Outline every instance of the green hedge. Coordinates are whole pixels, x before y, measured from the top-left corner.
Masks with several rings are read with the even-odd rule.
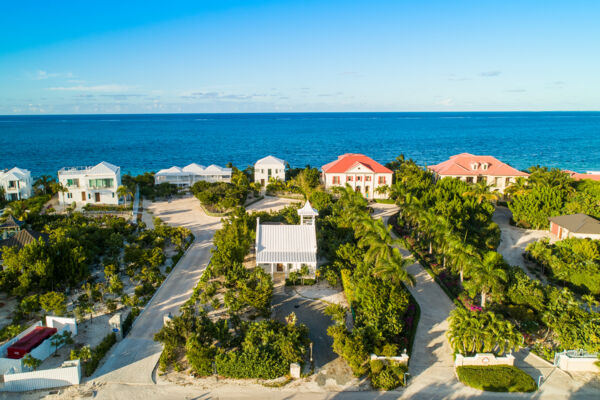
[[[385,360],[370,360],[371,374],[371,381],[374,388],[386,390],[392,390],[404,384],[404,375],[407,371],[407,365]]]
[[[124,337],[129,333],[135,319],[140,313],[140,309],[137,307],[133,307],[130,312],[125,319],[122,325],[123,338]]]
[[[234,378],[247,378],[274,379],[289,373],[289,364],[281,359],[277,360],[271,355],[267,353],[250,353],[233,351],[228,353],[218,355],[215,360],[217,368],[218,375]]]
[[[89,360],[84,363],[84,370],[87,377],[91,376],[98,366],[100,362],[105,355],[116,342],[116,337],[115,333],[110,333],[101,341],[99,345],[91,350],[92,356]]]
[[[285,284],[287,286],[303,286],[301,285],[307,286],[311,286],[315,284],[317,280],[310,278],[306,278],[302,281],[303,280],[299,278],[295,280],[295,282],[287,278],[286,277]]]
[[[496,392],[534,392],[537,388],[535,381],[527,374],[518,368],[506,365],[498,365],[494,366],[467,366],[457,367],[457,374],[460,381],[466,385],[480,390]]]

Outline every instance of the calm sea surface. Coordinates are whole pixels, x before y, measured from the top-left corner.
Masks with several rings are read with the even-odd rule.
[[[535,164],[581,171],[600,170],[600,112],[547,112],[543,113],[497,112],[466,113],[340,113],[121,115],[45,116],[0,116],[0,169],[17,166],[31,170],[33,175],[54,174],[63,166],[92,165],[104,160],[120,166],[123,172],[138,173],[191,163],[223,165],[230,161],[242,168],[269,154],[285,159],[294,167],[320,166],[347,152],[361,152],[384,164],[402,153],[422,164],[438,163],[457,153],[491,154],[521,170]]]

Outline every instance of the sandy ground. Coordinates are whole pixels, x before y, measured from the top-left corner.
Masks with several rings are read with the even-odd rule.
[[[511,211],[505,207],[497,207],[492,220],[497,223],[501,230],[501,241],[498,250],[509,264],[518,266],[532,279],[540,279],[529,270],[527,261],[523,258],[523,254],[527,245],[541,239],[550,237],[549,231],[539,230],[530,230],[520,228],[510,225],[509,221],[512,216]],[[542,283],[547,283],[545,279],[541,277]]]
[[[301,203],[300,200],[291,199],[275,197],[265,196],[265,198],[247,207],[247,212],[256,211],[278,211],[293,203]]]

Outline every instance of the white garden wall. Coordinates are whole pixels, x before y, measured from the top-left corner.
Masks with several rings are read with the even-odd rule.
[[[0,391],[13,392],[18,392],[43,389],[53,388],[79,384],[81,380],[81,365],[79,360],[65,362],[61,367],[52,369],[4,375],[4,385],[0,384]]]
[[[563,352],[555,355],[555,360],[554,364],[563,371],[572,372],[600,372],[600,368],[596,364],[599,360],[597,355],[587,355],[581,356],[577,355],[577,352]]]
[[[474,356],[466,357],[460,354],[457,354],[455,360],[455,367],[464,366],[478,366],[501,365],[507,365],[514,366],[515,357],[510,354],[502,357],[498,357],[493,354],[489,353],[478,353]]]

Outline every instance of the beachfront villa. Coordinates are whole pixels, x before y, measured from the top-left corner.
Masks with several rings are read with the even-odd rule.
[[[282,181],[282,182],[286,180],[285,176],[286,162],[283,160],[270,155],[257,161],[254,166],[254,182],[259,183],[263,186],[267,185],[271,178],[276,179]]]
[[[322,180],[327,190],[333,187],[344,187],[347,183],[357,192],[361,193],[366,199],[386,199],[389,195],[389,191],[378,192],[378,187],[387,188],[392,185],[392,178],[393,172],[389,169],[365,155],[349,153],[339,156],[337,160],[322,166]]]
[[[33,183],[30,171],[25,169],[14,167],[13,169],[0,171],[0,185],[4,190],[4,196],[6,201],[13,201],[27,199],[33,195]]]
[[[600,240],[600,221],[592,217],[585,214],[579,213],[580,214],[565,215],[549,218],[550,224],[550,231],[553,236],[559,240],[565,239],[570,237],[579,238],[588,238],[596,240]]]
[[[491,190],[503,193],[505,188],[516,182],[516,179],[520,177],[526,178],[530,175],[518,170],[492,156],[480,156],[467,153],[463,153],[450,157],[450,159],[436,165],[429,166],[428,169],[432,171],[437,178],[446,178],[444,177],[458,178],[468,183],[476,183],[484,181],[487,185],[491,186]]]
[[[298,210],[301,220],[300,225],[292,225],[273,223],[260,223],[260,218],[257,218],[256,237],[256,265],[261,267],[272,276],[278,273],[284,275],[286,279],[290,272],[299,271],[305,265],[309,267],[310,275],[314,276],[317,266],[317,244],[315,220],[319,212],[313,208],[307,200],[303,208]]]
[[[117,194],[117,189],[121,184],[121,168],[104,161],[94,166],[76,167],[65,167],[58,171],[58,181],[66,190],[59,193],[59,204],[64,205],[70,205],[74,203],[78,205],[93,204],[97,204],[118,205],[120,200]]]
[[[232,168],[225,168],[215,165],[211,165],[207,167],[194,163],[193,163],[181,168],[176,166],[158,171],[155,175],[155,184],[168,183],[173,184],[179,187],[192,187],[197,181],[216,182],[231,182],[232,172]]]
[[[578,181],[581,180],[587,179],[596,181],[600,181],[600,171],[588,171],[585,173],[578,173],[573,171],[567,170],[562,170],[563,173],[567,173],[571,178]]]

